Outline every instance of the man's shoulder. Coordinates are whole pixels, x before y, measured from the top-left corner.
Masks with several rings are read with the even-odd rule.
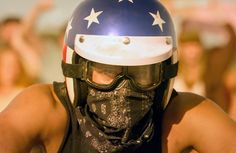
[[[171,100],[169,104],[170,106],[173,105],[181,107],[184,107],[196,105],[201,103],[205,101],[210,101],[210,100],[200,95],[190,92],[177,92],[177,95],[173,98]]]
[[[58,105],[59,103],[59,101],[55,95],[52,84],[35,84],[26,88],[13,99],[10,103],[6,110],[13,110],[17,109],[18,110],[25,109],[28,107],[30,107],[32,109],[36,108],[39,110],[47,110],[52,109]]]
[[[186,116],[190,114],[192,115],[197,113],[198,111],[195,110],[203,110],[207,107],[205,106],[207,102],[208,103],[212,104],[214,103],[210,100],[200,95],[194,93],[186,92],[178,92],[178,93],[175,97],[171,99],[166,109],[165,108],[165,113],[166,117],[171,117],[171,119],[177,119],[172,117],[174,116],[182,119]]]
[[[11,139],[12,143],[17,143],[18,146],[24,146],[33,144],[34,145],[38,145],[38,141],[47,144],[44,148],[50,148],[50,150],[54,149],[54,150],[58,148],[63,138],[66,126],[67,120],[67,115],[65,110],[63,106],[60,102],[55,95],[53,91],[53,86],[50,84],[36,84],[28,87],[19,94],[15,98],[10,104],[0,115],[0,125],[4,124],[6,127],[0,127],[0,131],[3,130],[8,129],[12,132],[6,134],[5,137],[10,137],[7,135],[11,135]],[[18,137],[24,137],[26,141],[19,142],[14,141],[20,138]],[[6,145],[10,146],[9,144]]]
[[[183,92],[179,92],[178,95],[173,98],[172,98],[164,112],[163,121],[163,123],[164,129],[175,129],[180,136],[182,132],[182,137],[185,137],[189,135],[192,135],[193,132],[202,132],[201,124],[198,124],[204,122],[209,124],[210,125],[217,124],[221,122],[222,116],[225,116],[225,114],[219,106],[215,103],[209,99],[199,95],[193,93]],[[212,120],[212,116],[217,117],[220,119],[214,121]],[[174,124],[174,128],[173,127]]]
[[[36,101],[40,101],[42,102],[44,100],[50,100],[54,101],[55,99],[53,95],[54,95],[53,87],[52,84],[36,84],[32,85],[26,88],[17,96],[16,97],[16,98],[14,99],[19,100],[23,99],[25,101],[32,100]]]
[[[218,144],[223,144],[225,139],[230,143],[235,142],[235,131],[236,127],[235,124],[219,106],[211,100],[199,95],[191,93],[185,93],[181,92],[183,93],[178,93],[178,95],[172,98],[164,112],[162,129],[163,127],[163,141],[167,143],[168,140],[168,149],[176,149],[176,143],[178,143],[178,149],[181,150],[194,146],[198,150],[200,147],[203,151],[201,152],[222,152],[222,146],[216,146],[216,140]],[[203,141],[208,142],[208,144],[202,143]],[[178,152],[176,151],[169,151],[172,152]],[[226,131],[228,132],[221,132]]]
[[[52,88],[52,84],[34,84],[24,89],[21,94],[46,94],[51,92],[53,87]]]
[[[192,138],[190,135],[194,132],[198,132],[192,130],[196,121],[197,117],[195,110],[202,103],[206,100],[205,98],[199,95],[193,93],[185,92],[177,92],[179,93],[175,95],[177,96],[172,97],[166,108],[164,112],[162,124],[162,142],[163,146],[162,147],[164,151],[162,152],[181,152],[186,149],[192,146]]]

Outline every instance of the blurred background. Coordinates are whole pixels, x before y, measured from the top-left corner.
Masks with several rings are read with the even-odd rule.
[[[169,10],[173,18],[176,28],[177,33],[179,57],[180,61],[180,70],[174,87],[179,91],[190,91],[207,97],[213,100],[236,120],[236,38],[235,34],[236,30],[236,0],[160,0]],[[62,0],[10,0],[2,1],[0,7],[1,12],[0,15],[0,111],[4,109],[8,104],[21,90],[30,85],[36,83],[51,83],[54,81],[64,81],[60,66],[62,53],[64,32],[66,28],[66,24],[70,17],[74,9],[81,0],[72,0],[68,1]]]
[[[53,3],[51,7],[47,12],[43,12],[37,20],[37,24],[36,25],[37,29],[41,31],[42,32],[57,32],[54,30],[59,30],[62,25],[66,23],[68,19],[71,15],[75,7],[81,0],[71,0],[67,1],[63,0],[53,0],[52,3]],[[10,0],[4,1],[2,0],[0,7],[1,11],[0,15],[0,19],[4,19],[5,17],[12,16],[16,16],[23,17],[40,1],[38,0],[20,0],[22,1],[14,0]]]

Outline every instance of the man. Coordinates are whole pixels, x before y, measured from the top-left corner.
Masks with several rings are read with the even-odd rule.
[[[16,97],[11,104],[0,116],[0,152],[9,153],[24,153],[28,151],[34,146],[43,148],[46,153],[95,153],[114,152],[155,153],[160,152],[167,153],[174,153],[189,152],[194,149],[201,153],[235,153],[236,125],[221,109],[208,99],[189,93],[178,93],[173,90],[173,79],[177,72],[177,58],[175,36],[171,19],[167,11],[158,1],[148,0],[113,1],[101,0],[88,0],[81,3],[76,9],[68,25],[66,32],[64,55],[62,66],[66,79],[66,83],[54,83],[54,85],[37,85],[30,87]]]

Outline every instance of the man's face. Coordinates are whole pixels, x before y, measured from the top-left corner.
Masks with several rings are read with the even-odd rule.
[[[0,83],[6,85],[11,85],[15,84],[19,76],[20,72],[20,65],[19,60],[16,54],[14,54],[14,51],[10,50],[9,51],[5,51],[5,52],[1,54],[0,59]]]
[[[8,42],[12,40],[12,37],[14,37],[14,35],[18,32],[20,28],[20,24],[16,22],[11,22],[6,24],[1,26],[0,35],[2,40]]]
[[[199,63],[199,62],[202,58],[203,53],[203,49],[201,45],[197,42],[185,42],[181,44],[180,55],[181,61],[182,61],[186,64],[192,65],[193,64]]]
[[[92,72],[92,82],[97,83],[95,84],[107,85],[112,83],[118,74],[122,73],[122,67],[105,65],[101,64],[96,64],[96,68],[94,65]]]

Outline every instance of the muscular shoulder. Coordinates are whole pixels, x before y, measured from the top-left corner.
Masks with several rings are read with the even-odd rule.
[[[6,109],[0,116],[0,123],[4,123],[8,129],[12,129],[11,133],[5,136],[7,137],[12,134],[10,141],[17,143],[18,146],[26,146],[32,144],[32,142],[41,140],[41,142],[45,140],[50,141],[49,139],[54,139],[54,137],[58,137],[62,136],[65,128],[66,124],[66,113],[62,105],[53,92],[52,85],[46,84],[37,84],[27,88],[17,96],[15,98]],[[25,141],[19,142],[15,140],[20,137],[25,138]]]
[[[235,143],[236,130],[235,123],[228,117],[226,113],[221,110],[220,107],[210,100],[198,95],[190,93],[179,93],[169,104],[165,111],[163,121],[163,132],[164,146],[170,150],[173,150],[173,152],[180,152],[189,147],[194,147],[200,152],[214,152],[216,153],[221,152],[225,152],[224,149],[231,149],[229,143]],[[222,141],[221,143],[222,138],[224,141],[228,141],[228,146]],[[227,132],[221,132],[223,131],[229,131]],[[206,141],[208,143],[202,143]],[[217,145],[215,144],[220,143]]]
[[[223,117],[228,118],[227,114],[215,103],[209,99],[193,93],[181,92],[174,98],[170,102],[168,106],[165,111],[164,116],[165,120],[176,123],[190,122],[194,123],[196,121],[194,120],[207,119],[205,120],[210,119],[217,117]]]
[[[52,90],[52,85],[48,84],[37,84],[29,87],[24,90],[19,94],[15,97],[8,107],[7,107],[5,112],[8,112],[14,110],[23,111],[24,109],[28,113],[45,112],[45,113],[50,110],[55,109],[56,104],[59,104],[58,101],[54,95],[53,88]]]
[[[13,104],[16,101],[22,101],[22,103],[26,103],[33,104],[40,102],[39,103],[41,102],[41,104],[50,101],[51,103],[55,102],[55,97],[54,99],[53,94],[52,85],[50,84],[36,84],[29,87],[24,90],[17,96],[16,97],[13,101]]]
[[[179,92],[177,96],[175,97],[170,101],[168,106],[166,110],[166,112],[167,114],[169,110],[173,111],[173,109],[178,112],[181,111],[181,112],[185,110],[186,109],[190,110],[190,109],[195,107],[193,106],[196,106],[202,103],[203,102],[207,101],[207,99],[199,95],[193,93],[185,92]]]

